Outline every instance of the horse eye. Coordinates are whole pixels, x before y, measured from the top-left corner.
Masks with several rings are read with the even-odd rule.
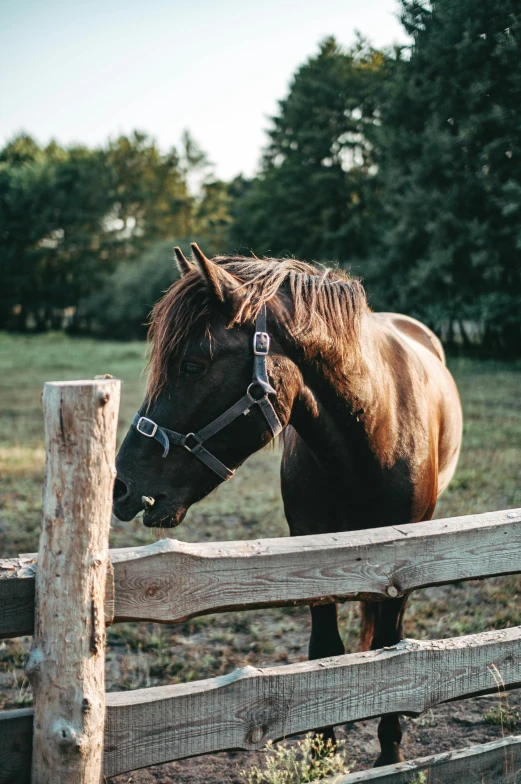
[[[203,366],[192,362],[184,362],[181,367],[182,372],[187,375],[195,376],[203,372],[204,368]]]

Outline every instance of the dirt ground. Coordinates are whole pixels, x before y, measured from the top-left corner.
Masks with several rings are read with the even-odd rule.
[[[402,718],[404,736],[402,747],[406,759],[414,759],[441,752],[492,741],[513,733],[521,711],[521,689],[516,689],[500,699],[497,695],[439,705],[417,718]],[[261,764],[263,752],[229,752],[184,760],[118,776],[108,780],[112,784],[245,784],[239,771]],[[353,770],[361,770],[372,767],[379,750],[377,735],[378,718],[337,727],[337,739],[344,739]]]

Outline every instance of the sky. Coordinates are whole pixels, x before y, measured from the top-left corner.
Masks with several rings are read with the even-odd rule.
[[[347,47],[353,42],[358,29],[377,47],[408,42],[397,16],[398,0],[146,0],[0,0],[0,145],[20,131],[28,132],[43,144],[53,138],[64,144],[77,142],[94,146],[138,128],[153,136],[164,151],[179,142],[183,129],[188,129],[214,164],[216,176],[227,179],[241,172],[250,177],[256,170],[271,117],[277,110],[277,101],[285,96],[295,69],[318,51],[318,42],[330,34]]]

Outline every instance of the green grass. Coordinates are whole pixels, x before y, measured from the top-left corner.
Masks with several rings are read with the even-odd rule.
[[[120,440],[144,394],[144,345],[140,343],[117,343],[69,338],[59,334],[26,337],[0,334],[0,555],[4,557],[37,550],[41,508],[41,490],[44,468],[44,432],[40,397],[44,381],[89,377],[107,372],[123,380],[119,435]],[[120,624],[108,630],[107,676],[109,688],[132,688],[211,676],[230,671],[233,667],[302,660],[306,656],[309,622],[307,608],[285,608],[209,616],[176,626],[148,624]],[[521,364],[456,359],[450,363],[463,399],[465,425],[463,448],[456,476],[437,506],[437,518],[521,506],[521,395]],[[280,451],[266,450],[251,457],[233,480],[191,509],[183,525],[174,532],[177,538],[194,541],[242,539],[287,535],[280,494],[278,474]],[[418,591],[411,597],[406,626],[407,635],[423,638],[443,637],[520,624],[521,579],[515,576]],[[25,704],[30,697],[23,681],[22,664],[27,642],[13,641],[0,648],[0,705]],[[129,546],[151,542],[167,534],[148,529],[138,520],[128,523],[113,523],[110,546]],[[357,649],[358,607],[348,603],[340,609],[341,629],[348,651]]]

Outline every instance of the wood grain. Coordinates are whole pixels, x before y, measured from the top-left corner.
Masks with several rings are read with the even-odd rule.
[[[381,768],[361,771],[331,780],[331,784],[415,784],[420,781],[419,774],[425,772],[426,784],[514,784],[519,781],[521,774],[521,736],[510,736],[505,738],[484,744],[442,753]],[[29,784],[32,735],[32,709],[0,713],[0,784]],[[330,784],[330,780],[325,780],[323,784]]]
[[[262,747],[269,738],[277,739],[330,723],[338,724],[393,712],[416,715],[436,704],[496,691],[499,671],[506,689],[521,685],[521,627],[505,630],[430,642],[406,640],[388,649],[265,669],[247,667],[222,677],[190,683],[106,695],[104,773],[108,776],[180,758],[229,749],[254,749]],[[472,756],[470,749],[375,771],[352,774],[342,784],[371,781],[381,784],[403,784],[417,763],[419,772],[434,762],[444,784],[475,782],[472,778],[457,778],[455,771],[487,770],[486,784],[512,783],[513,779],[501,778],[501,764],[517,771],[520,753],[517,738],[504,747],[491,744],[476,748],[482,762],[460,762],[460,755]],[[17,784],[26,784],[22,774],[30,748],[31,711],[11,711],[0,714],[0,750],[0,764],[11,755],[10,769]],[[14,754],[15,738],[19,746]],[[385,779],[385,775],[403,777]]]
[[[412,761],[370,770],[353,773],[334,780],[334,784],[419,784],[423,782],[427,784],[515,784],[521,780],[521,736],[510,736],[486,744],[473,746],[460,750],[441,753]],[[328,782],[333,783],[332,779],[323,781]],[[419,777],[424,772],[424,778]]]
[[[111,516],[113,483],[115,476],[115,451],[120,382],[113,380],[45,383],[43,403],[46,432],[46,474],[43,493],[43,509],[35,587],[35,615],[33,645],[25,667],[34,693],[33,745],[31,784],[100,784],[102,775],[105,708],[105,626],[104,607],[107,571],[111,572],[108,551],[108,540]]]
[[[114,569],[114,621],[143,620],[173,623],[204,614],[249,608],[352,600],[369,598],[381,600],[419,588],[462,580],[521,572],[521,509],[515,509],[414,524],[327,535],[196,544],[167,539],[145,547],[111,550],[110,556]],[[19,558],[0,561],[0,637],[25,635],[31,627],[32,610],[30,600],[33,575],[20,569]],[[17,613],[8,605],[16,601]]]
[[[521,571],[521,509],[407,525],[334,534],[247,541],[194,544],[167,539],[145,547],[111,552],[115,575],[115,617],[119,620],[153,620],[172,623],[207,613],[256,607],[372,598],[380,600],[405,593],[413,589],[455,581]]]
[[[222,677],[190,683],[106,695],[106,715],[104,769],[107,776],[171,760],[230,749],[259,749],[270,739],[278,739],[322,726],[334,725],[395,712],[415,716],[435,704],[497,691],[497,671],[507,688],[521,685],[521,627],[501,631],[428,642],[409,640],[387,649],[264,669],[247,667]]]

